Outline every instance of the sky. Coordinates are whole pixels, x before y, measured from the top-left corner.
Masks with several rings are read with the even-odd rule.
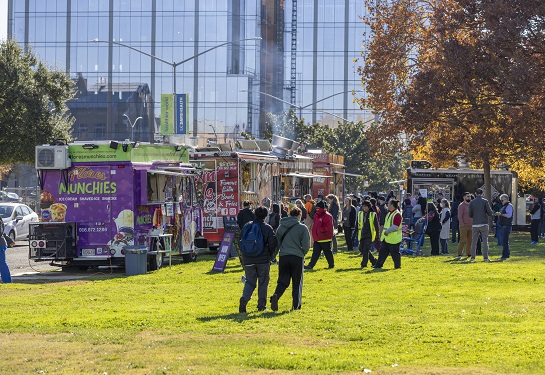
[[[5,40],[7,37],[7,26],[8,0],[0,0],[0,40]]]

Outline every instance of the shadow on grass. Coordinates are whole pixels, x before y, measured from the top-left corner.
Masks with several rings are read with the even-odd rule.
[[[339,268],[335,269],[335,272],[339,273],[355,271],[365,270],[365,268],[358,267],[354,267],[352,268]]]
[[[269,310],[264,312],[256,312],[258,311],[247,313],[234,313],[222,315],[201,317],[197,318],[198,321],[203,322],[209,322],[219,320],[228,320],[236,322],[242,322],[250,320],[259,319],[269,319],[284,315],[289,313],[292,311],[284,310],[286,311],[274,312]]]

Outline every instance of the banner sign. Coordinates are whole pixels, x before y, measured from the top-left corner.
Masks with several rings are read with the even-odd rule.
[[[161,94],[161,110],[160,133],[164,135],[174,134],[175,109],[173,99],[173,94]]]
[[[188,134],[188,124],[187,124],[189,116],[189,94],[176,94],[176,104],[177,108],[176,115],[176,122],[175,120],[176,125],[175,134]]]
[[[127,144],[127,151],[123,151],[123,142],[116,142],[116,148],[112,148],[110,144],[105,143],[97,144],[93,144],[91,149],[84,148],[85,145],[73,144],[69,144],[69,155],[72,162],[106,162],[104,163],[125,161],[140,162],[144,163],[156,161],[189,163],[189,154],[188,149],[182,148],[178,152],[175,145],[163,145],[141,144],[136,148],[131,144]]]
[[[226,263],[230,256],[232,246],[235,238],[235,234],[234,230],[228,230],[226,227],[222,240],[212,271],[221,272],[225,271]]]

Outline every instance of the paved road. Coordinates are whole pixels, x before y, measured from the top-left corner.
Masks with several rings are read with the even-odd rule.
[[[50,266],[47,262],[37,262],[28,259],[29,253],[28,241],[17,241],[15,247],[9,248],[6,253],[6,259],[12,276],[37,272],[52,271],[59,270],[59,268]]]

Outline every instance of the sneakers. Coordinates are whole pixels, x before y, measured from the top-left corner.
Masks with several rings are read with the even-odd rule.
[[[277,310],[278,312],[278,298],[277,294],[273,294],[270,298],[270,305],[272,310],[276,312]]]
[[[490,262],[492,261],[488,258],[484,259],[483,258],[483,262]]]
[[[531,243],[532,245],[536,245],[539,243],[536,241],[532,241]]]
[[[305,265],[304,268],[306,270],[313,270],[313,267],[308,266],[310,265]]]
[[[467,261],[470,262],[475,262],[475,258],[471,258]]]
[[[246,302],[244,299],[244,297],[241,297],[239,303],[239,313],[246,313],[247,300]]]
[[[458,261],[463,260],[463,257],[462,256],[458,256],[456,259],[456,260],[460,260]]]

